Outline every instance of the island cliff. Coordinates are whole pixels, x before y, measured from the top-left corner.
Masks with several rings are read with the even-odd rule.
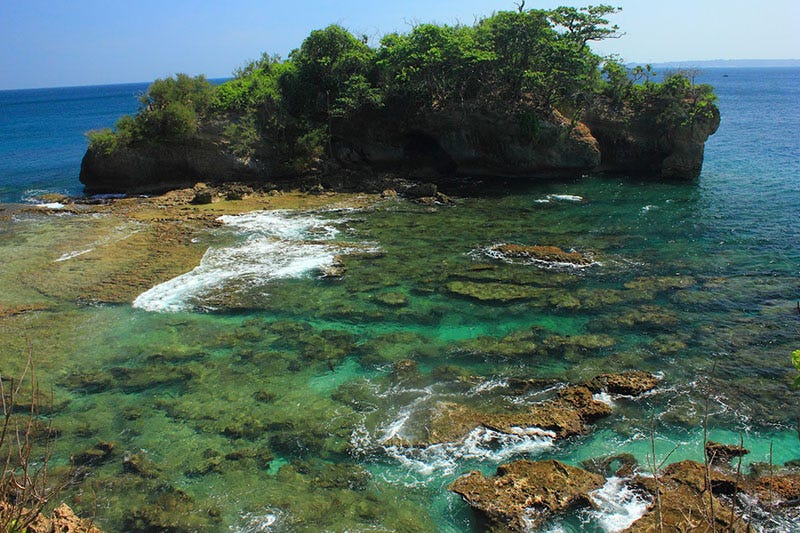
[[[293,184],[300,178],[327,179],[355,188],[369,188],[362,178],[373,173],[415,179],[536,177],[604,172],[639,175],[650,179],[698,177],[702,165],[704,141],[718,129],[719,115],[711,89],[675,72],[656,84],[649,69],[627,69],[619,62],[592,54],[586,42],[612,36],[618,29],[602,17],[617,10],[606,6],[497,13],[470,26],[417,25],[410,33],[386,35],[375,49],[337,25],[313,32],[285,61],[267,55],[239,70],[233,79],[214,88],[202,77],[179,76],[156,81],[141,99],[142,106],[135,117],[122,117],[115,130],[92,131],[79,176],[88,193],[160,191],[197,182],[240,181]]]

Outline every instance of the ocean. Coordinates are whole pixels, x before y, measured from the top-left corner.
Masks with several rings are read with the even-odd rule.
[[[54,396],[46,416],[58,433],[51,460],[56,467],[99,442],[115,442],[115,453],[91,465],[80,482],[61,497],[107,531],[130,531],[144,524],[180,523],[181,531],[478,531],[480,526],[470,508],[446,486],[473,468],[488,474],[510,460],[555,458],[576,465],[593,458],[630,452],[644,471],[654,461],[701,460],[704,424],[714,440],[749,448],[743,467],[800,460],[800,394],[792,388],[791,352],[799,348],[800,194],[800,68],[706,69],[698,81],[714,84],[722,117],[720,130],[707,141],[703,173],[695,183],[663,183],[621,176],[524,183],[480,195],[456,196],[454,206],[430,207],[392,199],[368,208],[257,212],[223,216],[216,227],[193,237],[195,267],[173,273],[122,303],[93,302],[91,291],[131,283],[122,250],[135,250],[146,230],[143,222],[102,215],[18,212],[0,219],[0,251],[7,260],[0,274],[0,310],[32,306],[31,312],[0,313],[0,368],[6,375],[19,369],[28,348],[37,356],[37,377]],[[87,130],[112,125],[120,114],[134,112],[146,84],[0,92],[0,196],[3,202],[35,203],[42,192],[81,193],[77,178]],[[427,442],[431,415],[445,403],[484,413],[512,412],[548,397],[563,383],[578,383],[601,373],[643,368],[661,378],[657,390],[642,397],[599,396],[614,407],[612,415],[594,423],[587,434],[556,441],[546,432],[501,433],[482,428],[455,442]],[[597,508],[553,519],[545,531],[622,531],[649,503],[611,478],[596,498]],[[557,246],[592,258],[585,268],[556,267],[499,257],[494,248],[501,243]],[[761,531],[797,531],[793,516],[753,516]],[[340,280],[318,275],[341,258],[348,268]]]

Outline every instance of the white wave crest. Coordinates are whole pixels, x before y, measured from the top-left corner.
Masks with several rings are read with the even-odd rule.
[[[538,428],[514,428],[512,433],[504,433],[481,426],[472,430],[462,441],[436,444],[425,447],[402,446],[396,445],[384,446],[385,453],[410,471],[411,475],[405,481],[414,484],[427,481],[436,477],[454,474],[465,461],[473,461],[499,463],[519,455],[537,455],[553,447],[555,433]]]
[[[174,312],[191,309],[193,303],[200,303],[204,294],[233,283],[239,287],[260,285],[274,279],[299,277],[332,264],[336,255],[348,252],[347,248],[330,242],[338,233],[335,224],[346,220],[326,220],[310,214],[295,215],[286,211],[269,211],[219,217],[220,221],[243,237],[243,241],[231,246],[209,248],[195,269],[152,288],[138,296],[133,303],[134,307],[156,312]]]
[[[230,526],[229,531],[236,533],[264,533],[273,531],[273,527],[279,519],[279,513],[275,512],[267,512],[263,514],[246,513],[241,516],[241,523],[235,526]]]
[[[535,200],[536,203],[549,203],[553,201],[568,202],[581,202],[585,199],[582,197],[577,195],[561,194],[549,194],[542,198]]]
[[[594,504],[594,509],[589,512],[592,519],[607,533],[615,533],[623,531],[630,527],[633,523],[644,515],[651,503],[640,494],[630,489],[623,478],[617,477],[610,477],[603,486],[589,494]]]

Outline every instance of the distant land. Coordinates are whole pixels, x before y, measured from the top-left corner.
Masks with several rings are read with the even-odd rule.
[[[781,67],[800,67],[800,59],[715,59],[713,60],[693,60],[662,62],[649,63],[654,67],[661,68],[758,68]],[[636,64],[646,64],[644,63],[633,63]]]

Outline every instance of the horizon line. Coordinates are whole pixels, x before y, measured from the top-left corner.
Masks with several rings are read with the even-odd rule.
[[[778,65],[764,66],[760,68],[783,68],[800,67],[800,58],[793,58],[751,59],[735,58],[733,59],[702,59],[680,60],[648,61],[626,61],[624,65],[643,65],[648,64],[652,65],[704,63],[730,63],[734,62],[753,63],[798,63],[795,65]],[[26,87],[0,87],[0,92],[35,90],[62,89],[115,86],[124,85],[136,85],[151,84],[158,77],[148,81],[125,81],[90,83],[85,84],[53,85]],[[210,81],[225,81],[233,78],[233,76],[217,76],[206,78]],[[731,68],[756,68],[756,66],[750,67],[746,66],[730,67]],[[707,68],[727,68],[725,67],[720,67],[708,66]],[[173,76],[179,72],[175,72],[169,76]]]

